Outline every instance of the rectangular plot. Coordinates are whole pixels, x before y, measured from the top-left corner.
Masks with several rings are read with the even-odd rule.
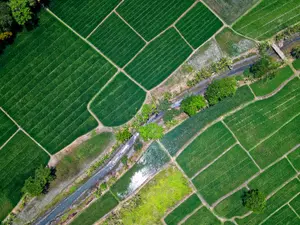
[[[15,122],[11,121],[0,109],[0,147],[16,132],[18,128],[17,127],[14,123]]]
[[[300,9],[298,0],[263,0],[255,7],[249,12],[234,24],[233,28],[239,32],[247,36],[261,40],[269,38],[281,30],[295,24],[300,21]]]
[[[176,26],[180,32],[185,38],[193,47],[193,48],[197,48],[214,35],[214,33],[222,27],[223,23],[205,6],[200,2],[195,6],[183,17],[179,20]]]
[[[205,170],[198,175],[192,180],[194,184],[199,192],[205,199],[209,204],[211,204],[218,200],[221,197],[234,189],[242,184],[257,172],[258,172],[258,169],[243,149],[238,145],[236,145],[213,164]]]
[[[297,149],[293,152],[288,155],[288,158],[296,169],[299,171],[300,171],[300,148]]]
[[[263,221],[262,225],[275,225],[273,224],[279,225],[294,224],[292,225],[300,224],[300,219],[291,209],[288,205],[286,205],[274,214],[264,222]]]
[[[269,216],[276,210],[285,204],[296,195],[299,193],[300,189],[300,183],[298,179],[293,179],[292,181],[287,184],[273,195],[272,197],[267,200],[266,208],[262,214],[255,214],[253,213],[246,217],[242,219],[237,219],[237,223],[240,225],[248,225],[259,224]]]
[[[262,168],[267,166],[282,156],[293,148],[300,143],[300,131],[299,127],[300,123],[300,115],[294,119],[265,141],[253,149],[250,153],[254,159]]]
[[[145,42],[125,23],[119,18],[119,16],[114,13],[108,17],[97,29],[90,37],[89,40],[101,51],[112,60],[119,66],[122,67],[131,59],[132,59],[145,44]]]
[[[71,27],[80,34],[85,37],[95,29],[98,24],[122,1],[120,0],[95,0],[97,1],[91,0],[87,0],[79,2],[75,0],[66,0],[62,2],[58,0],[53,0],[50,5],[50,9],[60,18]]]
[[[154,0],[150,1],[146,0],[132,0],[130,1],[125,1],[118,7],[117,11],[131,26],[147,40],[149,41],[169,26],[187,10],[194,2],[194,0],[184,0],[186,1],[178,0],[167,0],[169,1]]]
[[[174,28],[171,28],[151,43],[130,63],[125,69],[127,73],[144,87],[149,90],[153,88],[159,84],[169,76],[173,71],[179,67],[192,52],[192,50],[181,37]]]
[[[300,214],[300,194],[290,202],[290,206],[296,211],[296,213]]]
[[[191,213],[198,207],[201,205],[201,201],[200,200],[196,194],[194,194],[191,196],[183,202],[167,216],[164,220],[167,225],[176,225],[187,216]]]
[[[220,155],[231,146],[236,142],[228,129],[220,122],[219,122],[206,130],[197,137],[182,153],[178,156],[176,160],[181,167],[188,176],[191,177],[198,171],[214,160],[214,159]]]
[[[204,225],[211,224],[215,225],[222,224],[206,207],[202,207],[184,222],[183,225],[196,225],[194,224],[200,225]]]
[[[0,212],[0,221],[4,219],[11,210],[16,206],[20,199],[22,195],[21,190],[23,186],[26,179],[34,175],[34,171],[41,165],[45,166],[50,158],[44,151],[22,132],[20,131],[3,147],[0,152],[0,205],[1,203]]]
[[[125,123],[131,119],[135,115],[142,105],[146,97],[145,91],[138,86],[125,75],[123,73],[119,73],[105,88],[94,100],[91,105],[91,109],[97,116],[104,125],[109,126],[118,126]]]
[[[250,90],[248,86],[243,86],[237,90],[236,95],[232,97],[224,99],[224,100],[214,106],[208,108],[198,113],[192,117],[186,120],[174,129],[169,132],[162,138],[161,142],[166,148],[173,157],[184,144],[194,136],[201,129],[214,120],[228,112],[240,106],[245,103],[250,101],[254,99],[254,97]]]
[[[263,139],[278,129],[298,114],[300,113],[300,81],[297,77],[291,81],[282,89],[275,95],[269,98],[255,102],[230,116],[224,119],[225,122],[230,128],[237,137],[241,143],[248,151],[255,146]]]

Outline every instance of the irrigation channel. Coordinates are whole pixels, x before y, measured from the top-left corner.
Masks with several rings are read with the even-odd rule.
[[[58,217],[59,217],[68,209],[72,207],[80,198],[97,184],[101,180],[111,172],[118,164],[124,155],[128,153],[135,143],[139,136],[139,133],[135,133],[128,142],[120,147],[116,152],[109,162],[104,166],[99,168],[97,172],[85,183],[80,187],[72,194],[63,200],[52,209],[46,213],[43,217],[39,218],[34,224],[39,225],[55,224]],[[255,55],[237,62],[232,66],[232,69],[222,74],[206,80],[202,81],[187,91],[183,93],[174,100],[171,107],[175,108],[180,106],[180,103],[186,95],[194,94],[195,95],[199,94],[203,94],[206,90],[212,79],[219,79],[240,74],[246,69],[250,67],[253,63],[258,62],[259,56]],[[300,36],[296,36],[291,39],[284,42],[280,50],[284,50],[288,48],[293,44],[300,41]],[[163,113],[161,112],[148,119],[150,120],[146,123],[158,122],[163,117]],[[124,198],[131,194],[135,190],[139,187],[135,185],[133,188],[129,186],[129,190],[126,191],[126,193],[120,193],[121,195],[124,194]],[[153,170],[147,173],[146,177],[143,178],[144,181],[156,171]],[[272,56],[277,54],[273,51],[269,51],[268,54]],[[142,182],[138,184],[142,186]]]

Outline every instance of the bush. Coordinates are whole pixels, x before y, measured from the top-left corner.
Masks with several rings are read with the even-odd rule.
[[[293,48],[291,52],[291,55],[296,59],[300,59],[300,46],[296,46],[298,47]]]
[[[265,195],[256,189],[252,189],[244,193],[244,194],[242,197],[243,205],[255,213],[259,214],[264,212],[266,205],[266,199]]]
[[[200,95],[196,96],[190,96],[184,99],[181,104],[181,110],[188,114],[190,116],[192,116],[196,114],[200,109],[205,108],[207,104],[206,103],[204,97]]]
[[[180,115],[181,111],[180,110],[172,109],[171,110],[167,110],[164,115],[163,118],[164,122],[169,122],[173,120],[176,116]]]
[[[214,105],[218,103],[220,101],[227,97],[232,96],[236,93],[237,87],[237,83],[235,79],[236,78],[231,77],[229,78],[225,78],[220,80],[216,80],[211,83],[208,88],[205,94],[205,98],[206,98],[210,105]]]
[[[123,143],[131,138],[132,134],[130,132],[128,127],[123,128],[125,129],[119,130],[116,134],[116,138],[118,143]]]
[[[269,56],[263,56],[261,59],[250,67],[250,71],[252,74],[254,78],[260,78],[273,70],[277,69],[280,65],[280,63],[278,63],[273,59]]]
[[[163,137],[163,128],[157,124],[155,123],[151,123],[139,128],[139,132],[142,138],[146,141],[151,140],[155,140],[159,139]]]
[[[141,115],[144,121],[146,122],[150,117],[150,116],[156,112],[156,106],[153,102],[153,104],[144,104],[141,111]]]

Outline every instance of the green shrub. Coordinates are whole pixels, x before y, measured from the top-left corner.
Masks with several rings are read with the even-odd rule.
[[[132,134],[130,132],[128,127],[123,128],[125,129],[119,130],[116,134],[116,138],[118,142],[119,143],[123,143],[131,138]]]
[[[181,110],[188,114],[189,116],[193,116],[194,115],[201,109],[205,108],[206,106],[207,105],[203,96],[199,95],[200,96],[190,96],[184,99],[181,104]]]
[[[142,127],[140,127],[139,132],[142,138],[146,141],[151,140],[155,140],[159,139],[163,137],[163,128],[157,124],[155,123],[150,123]]]
[[[244,193],[243,197],[242,195],[243,205],[253,212],[258,214],[263,213],[266,207],[266,198],[264,194],[257,189],[253,189]]]
[[[172,109],[171,110],[167,110],[164,115],[163,118],[164,122],[168,122],[173,120],[176,116],[180,115],[181,111],[180,110]]]
[[[277,62],[269,56],[263,56],[261,59],[250,67],[250,71],[252,74],[254,78],[260,78],[273,70],[277,69],[280,65],[281,64]]]

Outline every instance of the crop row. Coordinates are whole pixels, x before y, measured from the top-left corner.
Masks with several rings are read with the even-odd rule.
[[[0,148],[17,130],[17,126],[15,125],[13,121],[11,121],[0,109]]]

